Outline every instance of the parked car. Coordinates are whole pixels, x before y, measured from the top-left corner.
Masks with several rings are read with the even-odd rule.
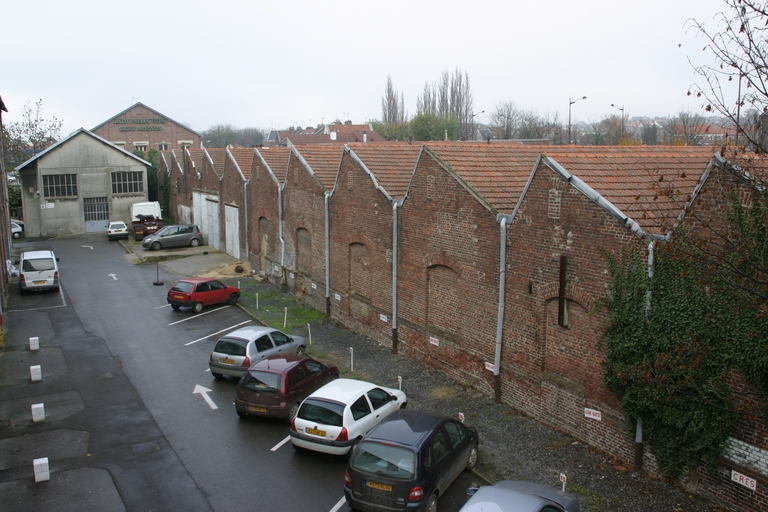
[[[19,238],[24,235],[23,234],[23,226],[15,221],[11,221],[10,224],[12,236],[14,238]]]
[[[178,310],[182,307],[191,307],[195,313],[201,312],[204,306],[226,303],[230,305],[235,305],[239,299],[240,291],[238,288],[227,285],[216,279],[210,278],[187,278],[177,281],[169,290],[167,296],[167,301],[171,306],[173,310]]]
[[[350,379],[337,379],[325,385],[307,397],[302,403],[296,416],[291,423],[290,437],[293,448],[299,450],[306,449],[336,455],[344,455],[383,419],[400,408],[405,408],[407,403],[406,394],[400,390],[378,386],[372,383]]]
[[[192,224],[186,224],[184,225],[171,225],[163,227],[155,233],[144,237],[142,241],[142,247],[146,249],[158,250],[166,248],[191,246],[194,247],[201,245],[203,242],[202,234],[197,226]]]
[[[479,439],[478,432],[457,420],[435,413],[407,410],[399,410],[388,416],[355,447],[348,463],[344,487],[345,496],[352,509],[369,510],[400,510],[436,512],[437,500],[462,471],[473,469],[477,464]]]
[[[274,355],[305,354],[306,346],[304,338],[299,336],[290,336],[276,329],[260,326],[248,326],[233,331],[218,340],[210,356],[209,365],[212,375],[216,378],[220,378],[224,375],[242,377],[245,372],[259,361]]]
[[[579,500],[574,496],[563,492],[555,488],[529,482],[505,480],[498,482],[492,486],[485,486],[467,491],[472,496],[460,510],[460,512],[579,512],[580,508]]]
[[[129,230],[127,226],[124,222],[120,221],[114,221],[109,223],[107,230],[107,237],[109,241],[120,239],[128,239],[129,235]]]
[[[244,373],[237,386],[235,403],[237,415],[241,417],[252,416],[285,418],[290,422],[295,417],[301,403],[305,398],[320,387],[339,377],[339,368],[332,364],[325,364],[310,357],[301,355],[275,355],[262,360],[251,367]]]
[[[59,290],[59,273],[58,264],[59,258],[56,257],[53,251],[47,250],[42,250],[38,251],[27,251],[21,253],[20,258],[15,263],[20,266],[20,289],[22,294],[26,291],[51,289],[57,291]]]

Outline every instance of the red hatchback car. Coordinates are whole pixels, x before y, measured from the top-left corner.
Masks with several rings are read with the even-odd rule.
[[[239,299],[240,291],[238,288],[227,285],[218,280],[210,278],[188,278],[180,280],[168,291],[167,300],[173,310],[177,310],[181,307],[191,307],[195,313],[201,312],[204,306],[225,303],[231,305],[235,305]]]

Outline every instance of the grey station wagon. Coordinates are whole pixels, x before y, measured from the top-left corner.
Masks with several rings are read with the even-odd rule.
[[[174,225],[165,226],[155,233],[144,238],[142,242],[142,247],[147,249],[158,250],[166,248],[191,246],[194,247],[201,245],[203,242],[202,234],[197,226],[192,224]]]

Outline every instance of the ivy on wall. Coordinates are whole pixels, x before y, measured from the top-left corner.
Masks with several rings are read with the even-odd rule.
[[[647,265],[639,250],[628,250],[616,257],[607,254],[613,284],[605,300],[610,311],[611,323],[603,339],[605,354],[605,382],[620,398],[620,407],[630,420],[628,427],[634,431],[636,418],[642,418],[644,436],[665,475],[674,478],[687,469],[703,465],[713,472],[726,441],[733,433],[739,414],[744,414],[727,382],[728,373],[733,366],[764,396],[768,395],[768,283],[765,263],[768,259],[765,210],[758,204],[750,209],[743,209],[733,197],[728,230],[706,239],[692,237],[679,226],[669,242],[656,248],[652,278],[648,278]]]

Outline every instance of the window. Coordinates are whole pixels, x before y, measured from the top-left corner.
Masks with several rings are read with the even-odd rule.
[[[60,197],[77,196],[77,174],[61,174],[59,175],[43,175],[43,191],[44,197]]]
[[[305,362],[305,366],[306,366],[311,376],[312,375],[319,373],[323,370],[323,367],[319,362],[310,360]]]
[[[179,140],[178,143],[181,149],[184,150],[193,146],[193,141],[191,140]]]
[[[281,346],[287,344],[292,340],[288,336],[283,333],[278,331],[275,331],[271,333],[272,340],[273,339],[276,346]]]
[[[444,425],[449,438],[453,447],[456,447],[466,436],[466,428],[461,424],[454,421],[450,421]]]
[[[380,408],[391,400],[391,396],[384,391],[378,388],[374,388],[367,393],[370,400],[371,404],[375,410]]]
[[[307,378],[306,371],[303,366],[298,366],[297,368],[296,366],[294,373],[295,383],[297,384],[301,382]]]
[[[139,151],[146,152],[147,150],[147,144],[137,143],[134,145],[136,151],[137,150]]]
[[[448,453],[448,443],[442,430],[438,430],[435,434],[430,442],[426,451],[424,459],[425,467],[431,467],[435,464]]]
[[[350,406],[350,410],[354,419],[357,421],[371,413],[367,400],[362,396],[357,400]]]
[[[157,143],[158,149],[158,150],[163,151],[167,151],[169,148],[169,144],[165,143],[159,143],[158,145]]]
[[[139,171],[134,171],[130,172],[112,172],[112,194],[128,193],[143,192],[143,172]]]
[[[255,341],[255,344],[258,352],[263,352],[269,350],[273,348],[272,343],[269,338],[269,337],[265,335]]]
[[[210,285],[210,289],[213,291],[221,290],[225,288],[224,284],[218,281],[212,281],[208,284]]]

